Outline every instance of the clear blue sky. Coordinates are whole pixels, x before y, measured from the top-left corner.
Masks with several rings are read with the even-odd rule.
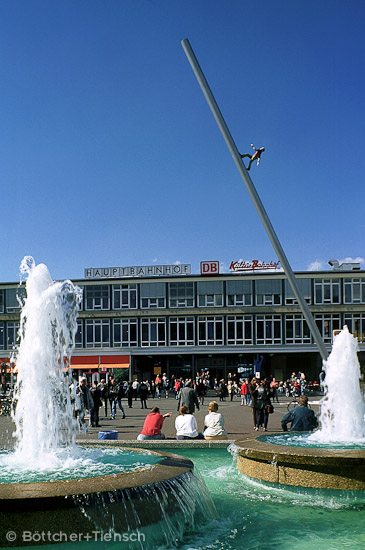
[[[326,268],[328,259],[359,258],[364,269],[365,195],[364,187],[365,89],[364,3],[357,0],[182,0],[1,0],[0,5],[0,162],[1,206],[0,281],[17,281],[20,259],[27,254],[47,264],[54,279],[83,277],[84,267],[96,267],[188,263],[198,273],[200,260],[220,260],[227,269],[231,260],[276,260],[277,258],[203,96],[180,44],[188,37],[240,152],[249,152],[251,143],[266,149],[259,168],[253,166],[251,176],[294,270],[307,270],[313,263]]]

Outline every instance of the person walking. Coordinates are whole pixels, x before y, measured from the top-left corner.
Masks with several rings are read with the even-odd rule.
[[[245,379],[241,385],[240,391],[241,399],[241,406],[247,406],[247,398],[248,390],[247,381],[246,383]]]
[[[111,410],[111,419],[115,421],[117,402],[118,404],[120,409],[121,409],[123,416],[125,419],[125,415],[124,410],[121,404],[121,398],[120,385],[115,382],[117,381],[113,378],[110,385],[109,390],[109,399]]]
[[[105,379],[101,379],[99,386],[101,395],[101,399],[104,404],[105,415],[107,418],[108,412],[108,386]]]
[[[140,396],[141,406],[142,409],[145,408],[147,409],[147,405],[146,401],[148,396],[148,386],[146,382],[144,381],[143,380],[139,387]]]
[[[90,419],[92,427],[100,427],[99,420],[99,410],[102,405],[101,393],[100,386],[97,381],[98,380],[94,380],[93,386],[90,390],[93,400],[93,407],[90,411]]]
[[[267,431],[268,422],[269,414],[268,409],[271,405],[270,396],[270,391],[266,380],[262,380],[254,392],[255,405],[254,407],[256,419],[255,426],[255,430],[258,431],[261,426],[263,426],[263,430]]]
[[[86,377],[81,377],[79,383],[76,388],[75,395],[75,409],[76,415],[78,419],[81,430],[84,431],[86,430],[86,424],[84,419],[85,417],[86,411],[91,411],[94,405],[93,398],[90,390],[87,385],[87,381]]]
[[[192,387],[192,383],[190,379],[185,385],[185,387],[180,390],[178,401],[177,411],[179,411],[180,407],[184,405],[188,406],[190,414],[194,414],[195,406],[199,411],[200,407],[196,391]]]

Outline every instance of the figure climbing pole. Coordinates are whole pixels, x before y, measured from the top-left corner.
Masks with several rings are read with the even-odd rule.
[[[327,360],[328,352],[312,314],[302,294],[292,269],[273,227],[264,207],[255,187],[252,181],[220,110],[211,91],[207,81],[187,38],[182,41],[182,46],[209,106],[238,169],[242,179],[248,191],[275,251],[287,277],[306,321],[323,360]]]
[[[252,143],[251,146],[254,150],[255,151],[253,155],[249,154],[250,153],[240,155],[242,159],[243,158],[248,157],[250,158],[250,161],[248,167],[246,168],[248,172],[249,171],[253,162],[257,159],[257,166],[259,166],[261,155],[265,150],[264,146],[259,149],[256,149]]]

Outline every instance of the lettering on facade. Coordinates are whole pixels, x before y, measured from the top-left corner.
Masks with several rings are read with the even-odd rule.
[[[187,275],[191,274],[191,264],[174,264],[172,265],[135,266],[104,268],[86,268],[84,271],[85,278],[112,278],[135,277],[164,276],[183,275]]]
[[[215,275],[219,274],[219,261],[203,261],[201,262],[200,263],[200,269],[201,275]]]
[[[280,263],[279,261],[275,262],[271,261],[268,263],[257,260],[253,260],[252,262],[244,261],[232,261],[230,265],[230,270],[234,272],[238,272],[249,271],[274,269],[274,270],[278,269]]]

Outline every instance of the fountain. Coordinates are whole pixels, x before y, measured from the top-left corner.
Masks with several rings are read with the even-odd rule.
[[[250,477],[270,482],[288,485],[342,490],[365,491],[365,405],[361,393],[359,381],[360,377],[360,368],[357,356],[358,342],[349,332],[345,326],[342,331],[334,337],[333,348],[328,360],[324,362],[325,377],[325,394],[321,402],[320,429],[309,435],[289,433],[260,437],[250,440],[240,440],[236,441],[237,465],[239,470]]]
[[[77,326],[76,321],[82,292],[69,281],[53,282],[45,264],[37,265],[29,255],[21,262],[21,272],[26,280],[26,296],[22,309],[19,334],[20,342],[15,358],[18,374],[14,395],[13,418],[15,425],[14,450],[0,451],[0,547],[23,546],[87,540],[98,535],[104,540],[107,533],[114,536],[114,541],[137,542],[139,547],[152,548],[161,543],[171,544],[183,536],[185,530],[193,527],[196,514],[208,518],[214,516],[214,505],[203,481],[193,473],[193,462],[174,454],[151,451],[105,448],[91,449],[76,447],[75,440],[79,425],[74,417],[68,370]]]

